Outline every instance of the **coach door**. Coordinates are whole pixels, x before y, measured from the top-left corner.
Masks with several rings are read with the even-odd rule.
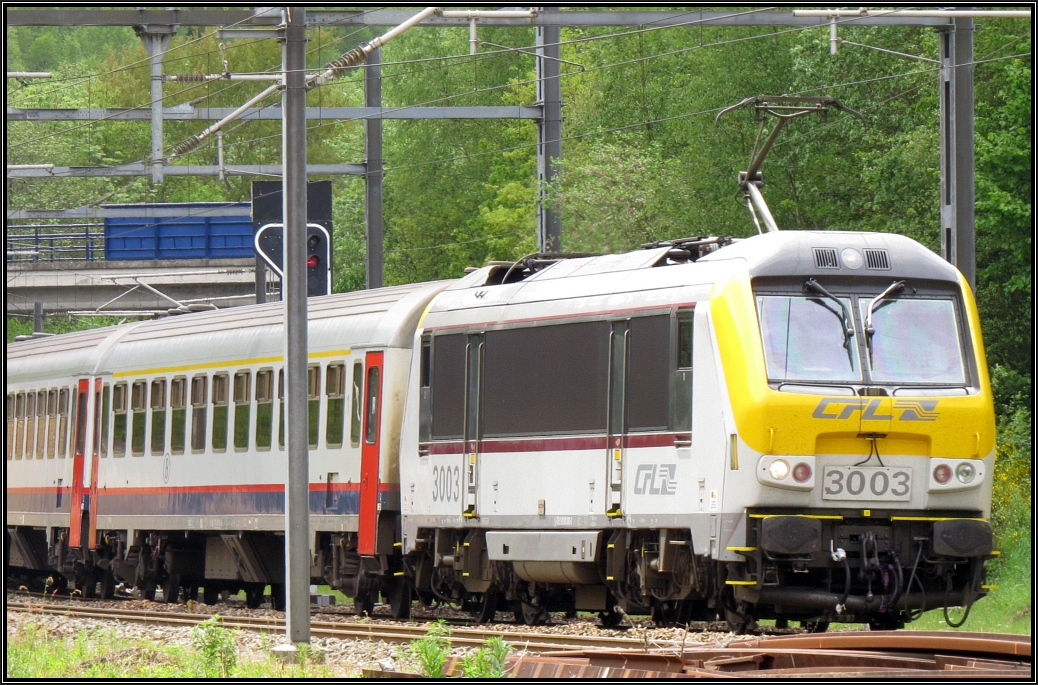
[[[609,367],[609,395],[607,445],[608,479],[608,516],[620,516],[623,487],[624,456],[626,451],[626,380],[627,354],[629,334],[629,321],[613,322],[610,334]]]
[[[464,448],[464,482],[463,516],[470,518],[477,516],[477,505],[479,478],[479,458],[482,423],[482,380],[484,345],[484,334],[468,335],[466,350]]]
[[[90,395],[90,381],[82,378],[78,383],[76,399],[74,429],[73,437],[74,445],[72,452],[73,456],[70,513],[69,547],[78,547],[82,545],[83,514],[86,510],[84,499],[84,462],[86,450],[88,419],[88,410]]]
[[[97,543],[98,487],[100,457],[105,454],[107,447],[105,443],[107,428],[105,424],[107,420],[107,403],[103,401],[102,380],[98,378],[94,382],[93,405],[93,438],[92,443],[89,488],[89,532],[88,543],[90,547],[94,547]]]
[[[379,462],[382,393],[381,392],[384,360],[384,352],[368,352],[366,356],[366,368],[364,386],[364,408],[361,463],[360,500],[358,538],[358,552],[362,555],[371,555],[375,554],[378,511]]]

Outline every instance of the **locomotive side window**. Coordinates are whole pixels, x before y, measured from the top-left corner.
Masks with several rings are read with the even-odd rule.
[[[363,409],[361,399],[362,395],[363,375],[363,366],[362,362],[358,361],[354,363],[353,372],[353,378],[351,398],[351,419],[350,442],[352,447],[358,447],[360,443],[361,422]]]
[[[431,369],[432,359],[431,338],[428,334],[422,337],[420,365],[420,398],[419,421],[419,442],[426,442],[431,441],[432,431],[431,381]]]
[[[488,331],[485,338],[484,377],[484,435],[496,437],[558,433],[568,434],[605,431],[608,393],[609,322],[595,321]],[[536,383],[536,397],[524,396],[520,389],[525,383]],[[434,380],[434,400],[438,390]]]
[[[60,389],[58,393],[58,425],[57,458],[65,458],[68,439],[68,411],[69,391],[66,389]]]
[[[228,374],[217,374],[213,376],[212,385],[213,422],[212,445],[213,451],[223,452],[227,449],[228,399]]]
[[[14,451],[14,444],[13,440],[14,436],[15,416],[15,397],[13,393],[9,393],[6,397],[5,408],[6,438],[5,446],[6,460],[12,460]]]
[[[632,318],[629,323],[628,383],[627,409],[629,430],[634,432],[667,430],[669,426],[670,374],[671,367],[670,356],[671,321],[668,315],[662,315]]]
[[[307,378],[308,382],[307,390],[308,400],[308,445],[310,449],[316,448],[318,444],[320,409],[320,366],[309,366]]]
[[[147,401],[147,382],[142,380],[133,383],[131,387],[131,398],[130,407],[132,415],[131,424],[131,455],[136,456],[143,456],[145,448],[146,410]]]
[[[150,393],[152,418],[151,423],[151,455],[162,455],[165,449],[166,409],[166,379],[152,380]]]
[[[48,426],[47,435],[47,450],[46,454],[47,458],[54,458],[56,453],[56,446],[58,422],[57,417],[57,390],[53,389],[48,392],[47,403]]]
[[[119,383],[114,386],[112,399],[113,413],[113,440],[112,449],[113,457],[124,457],[126,453],[127,433],[127,422],[126,383]]]
[[[195,375],[191,381],[191,401],[192,409],[191,432],[191,448],[193,452],[200,452],[205,450],[206,444],[207,393],[207,375]]]
[[[23,455],[25,459],[32,459],[33,455],[35,439],[35,429],[36,421],[35,416],[36,396],[36,392],[30,392],[26,394],[25,424],[26,422],[24,451]]]
[[[40,391],[37,395],[37,432],[35,450],[36,459],[42,459],[44,456],[46,439],[47,417],[47,391]]]
[[[183,377],[173,379],[170,383],[170,421],[171,425],[170,438],[170,451],[174,454],[183,454],[185,449],[186,427],[186,390],[187,380]]]
[[[433,341],[431,377],[431,392],[432,410],[431,429],[432,439],[461,439],[464,427],[465,375],[465,360],[466,338],[463,334],[437,335]]]
[[[343,443],[345,415],[345,364],[329,364],[326,373],[326,413],[326,446],[330,448],[341,448]]]
[[[256,437],[256,447],[260,450],[270,450],[271,442],[273,411],[273,371],[268,369],[257,371],[255,396],[257,408]]]
[[[693,310],[681,310],[677,312],[676,323],[676,356],[672,382],[671,417],[671,426],[674,431],[681,432],[691,431],[692,378],[693,380],[692,360]]]
[[[247,450],[249,445],[250,403],[251,372],[237,372],[234,377],[234,401],[235,405],[234,420],[234,447],[236,451]]]
[[[380,385],[380,380],[379,367],[373,366],[368,369],[366,404],[365,402],[367,414],[366,418],[365,443],[371,445],[375,444],[377,438],[378,424],[378,401]]]

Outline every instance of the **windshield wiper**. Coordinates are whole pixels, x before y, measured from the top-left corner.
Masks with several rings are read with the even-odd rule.
[[[830,293],[813,278],[809,278],[804,284],[804,291],[812,290],[830,299],[838,304],[842,313],[840,316],[844,339],[844,345],[853,366],[852,351],[850,345],[850,339],[854,334],[854,330],[851,317],[850,312],[844,302]]]
[[[870,301],[865,322],[866,344],[869,357],[870,365],[872,360],[872,348],[871,343],[875,330],[873,326],[873,313],[877,308],[881,300],[896,293],[902,292],[905,288],[905,281],[895,281],[879,295]]]

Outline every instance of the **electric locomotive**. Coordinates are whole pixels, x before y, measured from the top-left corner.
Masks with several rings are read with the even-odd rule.
[[[309,363],[311,578],[342,590],[370,613],[380,593],[396,616],[406,616],[413,601],[456,603],[484,621],[505,610],[534,625],[554,611],[597,611],[606,625],[630,613],[648,613],[665,624],[722,618],[739,631],[766,617],[823,630],[832,620],[897,628],[921,609],[970,605],[985,594],[984,561],[994,555],[989,515],[994,446],[993,406],[977,313],[970,289],[956,270],[911,239],[885,233],[775,232],[746,239],[692,238],[655,244],[631,253],[590,257],[542,255],[479,269],[461,279],[310,299]],[[86,593],[111,594],[117,582],[171,599],[243,591],[254,606],[269,583],[276,607],[283,601],[282,305],[275,303],[171,318],[8,345],[5,566],[9,577],[68,579]]]

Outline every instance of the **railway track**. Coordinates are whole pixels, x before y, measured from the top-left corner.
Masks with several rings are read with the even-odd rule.
[[[1032,679],[1032,639],[1028,636],[940,631],[845,632],[772,636],[742,639],[722,645],[668,641],[647,642],[633,638],[522,632],[452,626],[449,640],[455,647],[477,647],[493,637],[500,637],[522,653],[509,659],[509,672],[519,678],[663,678],[686,677],[732,678],[815,678],[828,677],[882,679],[899,678],[926,679]],[[191,626],[212,617],[204,614],[107,608],[77,604],[65,605],[25,602],[8,602],[6,610],[100,620],[127,621],[159,626]],[[428,625],[372,623],[348,623],[312,620],[312,637],[406,643],[425,636]],[[275,633],[285,631],[282,618],[230,616],[221,618],[225,628]],[[388,671],[364,671],[365,676],[388,678],[415,677],[411,674]],[[454,657],[448,665],[448,673],[459,667],[460,661]]]
[[[487,639],[499,636],[514,647],[531,649],[535,651],[551,650],[644,648],[647,644],[643,640],[615,637],[603,637],[495,630],[452,626],[449,640],[456,646],[481,646]],[[212,617],[210,615],[178,612],[127,610],[74,605],[19,603],[8,602],[7,611],[57,615],[98,620],[112,620],[171,626],[192,626]],[[408,643],[426,635],[429,625],[370,623],[348,623],[329,621],[311,620],[311,636],[322,638],[379,640],[394,643]],[[283,618],[227,616],[220,619],[225,628],[278,633],[286,630]],[[653,646],[668,646],[677,644],[654,642]]]

